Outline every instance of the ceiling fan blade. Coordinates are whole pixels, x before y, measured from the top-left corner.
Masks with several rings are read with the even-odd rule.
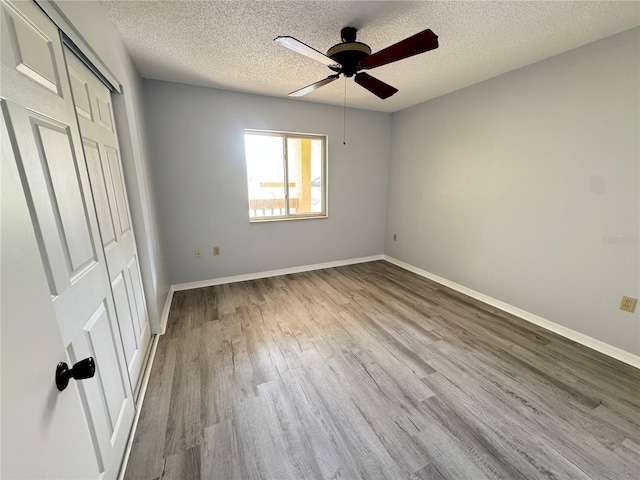
[[[290,96],[294,97],[298,97],[303,96],[321,87],[338,79],[340,74],[334,74],[336,75],[331,75],[324,79],[314,83],[295,91],[288,94]]]
[[[290,36],[279,36],[274,39],[274,41],[283,46],[317,61],[328,66],[333,66],[337,64],[337,62],[315,49]]]
[[[427,29],[373,54],[360,61],[358,67],[366,69],[371,69],[438,48],[438,36],[433,33],[430,29]]]
[[[364,72],[355,73],[355,82],[380,98],[385,99],[395,94],[399,90]]]

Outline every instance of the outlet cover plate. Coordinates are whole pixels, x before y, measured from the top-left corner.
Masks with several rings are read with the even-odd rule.
[[[634,312],[636,306],[637,300],[636,298],[625,296],[623,296],[621,301],[620,308],[622,310],[630,312]]]

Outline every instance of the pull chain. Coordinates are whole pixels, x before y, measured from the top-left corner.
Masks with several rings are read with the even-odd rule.
[[[345,75],[344,80],[345,78],[344,87],[344,104],[343,123],[343,145],[346,145],[346,104],[347,84],[347,78]]]

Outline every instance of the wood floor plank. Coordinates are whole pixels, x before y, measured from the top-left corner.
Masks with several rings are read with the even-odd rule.
[[[446,480],[439,471],[435,465],[429,464],[422,468],[416,472],[411,476],[411,480]]]
[[[393,460],[372,427],[335,378],[331,370],[324,362],[323,358],[316,352],[310,350],[304,353],[310,365],[305,367],[305,371],[329,415],[329,420],[331,427],[344,441],[362,478],[374,479],[402,478],[402,471]]]
[[[168,422],[170,401],[171,402],[177,340],[167,338],[158,345],[153,368],[154,374],[150,377],[138,425],[132,446],[130,461],[127,466],[125,480],[133,479],[148,480],[160,478],[164,469],[166,427]]]
[[[167,418],[164,453],[166,457],[196,446],[200,444],[202,432],[202,417],[201,410],[202,406],[200,364],[199,350],[190,347],[200,336],[199,329],[191,332],[184,343],[177,343],[175,366],[173,376],[172,393],[170,398],[169,413]]]
[[[295,478],[318,478],[322,476],[322,471],[315,459],[309,437],[296,427],[300,421],[295,405],[289,398],[283,381],[279,380],[261,384],[258,388],[260,397],[272,416],[277,419],[277,427],[276,432],[282,440],[290,456]]]
[[[170,456],[166,458],[164,471],[162,476],[162,480],[197,480],[201,478],[200,465],[200,447],[196,446]]]
[[[414,439],[413,435],[417,434],[420,430],[415,423],[403,422],[404,418],[394,415],[395,400],[384,384],[373,379],[367,367],[351,352],[336,352],[325,360],[334,374],[342,389],[347,393],[351,400],[372,428],[389,454],[399,466],[404,469],[406,474],[410,474],[423,468],[429,461],[428,455]]]
[[[510,468],[508,478],[518,478],[517,473],[522,472],[528,477],[545,476],[546,468],[539,465],[552,460],[559,475],[569,478],[589,478],[610,479],[617,478],[617,473],[613,478],[597,459],[604,455],[614,457],[605,447],[573,426],[559,419],[553,424],[549,424],[542,410],[534,407],[535,414],[531,414],[531,408],[513,409],[506,410],[510,405],[491,403],[494,397],[479,385],[474,385],[468,381],[464,382],[464,389],[438,374],[426,379],[437,393],[437,398],[457,405],[456,414],[460,416],[466,428],[472,428],[477,432],[476,437],[490,438],[492,442],[483,444],[494,459],[500,457],[500,467]],[[518,448],[514,449],[504,447],[515,444],[514,440],[509,440],[504,432],[509,432],[510,437],[515,431]],[[558,440],[557,432],[563,432],[562,441]],[[615,460],[619,467],[625,468],[620,462],[620,458]],[[445,416],[452,417],[453,413],[448,409]],[[502,445],[502,448],[494,450],[492,445]],[[496,466],[495,462],[490,462],[489,466]],[[576,468],[576,464],[581,464],[580,470]],[[481,465],[483,461],[479,460],[475,463]],[[445,402],[437,402],[440,407]]]
[[[441,472],[445,479],[465,479],[484,480],[488,478],[484,473],[466,453],[461,449],[460,445],[455,438],[449,435],[437,424],[432,424],[420,433],[419,437],[423,442],[439,472]]]
[[[200,350],[200,359],[199,363],[202,405],[201,403],[202,424],[205,428],[231,418],[231,397],[229,393],[234,390],[234,381],[233,356],[231,343],[224,334],[221,321],[217,320],[206,323],[201,330],[201,337],[195,347]]]
[[[205,428],[203,436],[203,442],[201,446],[201,475],[203,479],[218,480],[230,480],[242,478],[241,473],[240,458],[238,450],[238,443],[232,420],[229,418],[218,423]]]
[[[309,380],[303,368],[290,371],[282,379],[287,392],[287,397],[293,401],[300,422],[293,425],[307,440],[316,463],[322,474],[320,478],[334,479],[332,478],[359,479],[363,478],[358,472],[356,463],[343,437],[333,426],[330,414],[327,410],[315,387]]]
[[[178,292],[174,294],[167,332],[160,340],[124,479],[355,479],[505,480],[548,479],[637,480],[640,476],[640,371],[465,295],[383,261],[378,261]]]

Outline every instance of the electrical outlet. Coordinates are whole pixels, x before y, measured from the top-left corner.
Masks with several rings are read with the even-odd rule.
[[[200,249],[196,249],[195,252],[195,258],[202,258],[202,251]]]
[[[215,246],[214,248],[213,246],[213,255],[216,256],[220,255],[220,248],[219,246]]]
[[[630,312],[634,312],[637,301],[637,299],[632,297],[624,296],[623,295],[620,305],[620,309],[626,311]]]
[[[393,235],[393,241],[397,241],[397,235],[395,232]]]

